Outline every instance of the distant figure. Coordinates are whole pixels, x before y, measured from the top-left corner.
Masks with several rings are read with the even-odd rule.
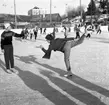
[[[40,34],[42,34],[42,27],[40,27]]]
[[[38,26],[36,26],[33,31],[34,31],[35,39],[36,41],[37,37],[38,31]]]
[[[64,24],[63,26],[64,30],[64,35],[66,39],[68,35],[68,31],[66,26]]]
[[[101,24],[99,24],[97,28],[97,34],[101,34]]]
[[[71,32],[71,27],[69,27],[69,32]]]
[[[28,28],[26,28],[25,31],[25,39],[27,39],[29,32],[28,33]]]
[[[57,28],[56,26],[55,31],[58,32],[58,27]]]
[[[43,34],[46,34],[46,28],[44,28]]]
[[[108,33],[109,31],[109,23],[108,25]]]
[[[26,38],[25,37],[25,32],[24,27],[21,32],[22,36],[22,39]]]
[[[30,38],[31,40],[34,34],[34,32],[32,28],[31,28],[29,32],[30,34]]]
[[[86,31],[87,35],[86,38],[90,38],[92,33],[93,31],[94,33],[94,30],[92,26],[93,25],[89,25],[88,27],[87,25]]]
[[[52,33],[54,37],[55,39],[56,37],[56,28],[54,23],[53,25],[53,33]]]
[[[80,27],[76,24],[74,28],[74,30],[76,33],[76,38],[75,36],[76,39],[80,38]]]

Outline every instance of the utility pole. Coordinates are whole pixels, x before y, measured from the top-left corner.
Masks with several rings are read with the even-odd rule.
[[[80,11],[81,21],[82,19],[82,9],[81,4],[81,0],[80,1]]]
[[[82,26],[82,11],[81,0],[80,1],[80,20]]]
[[[50,0],[50,25],[52,22],[52,15],[51,17],[52,13],[52,0]]]
[[[15,21],[15,28],[17,28],[17,22],[16,11],[16,1],[14,0],[14,9]]]
[[[91,1],[91,25],[92,23],[92,0]]]

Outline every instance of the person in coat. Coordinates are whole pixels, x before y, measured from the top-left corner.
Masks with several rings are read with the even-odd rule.
[[[11,27],[9,23],[7,23],[3,26],[5,26],[5,29],[1,35],[1,50],[4,54],[4,56],[6,68],[7,73],[12,73],[13,72],[17,74],[18,74],[18,71],[14,69],[14,61],[13,48],[12,39],[13,35],[15,37],[23,37],[23,35],[22,34],[18,34],[12,31],[11,32]]]
[[[51,54],[52,50],[56,51],[60,51],[60,52],[64,53],[64,61],[67,69],[67,73],[65,75],[66,77],[71,76],[72,76],[71,68],[70,63],[70,57],[69,59],[70,55],[71,49],[72,48],[80,44],[84,41],[85,37],[85,34],[82,35],[78,40],[72,37],[73,38],[58,38],[54,39],[54,36],[52,34],[48,34],[45,38],[50,44],[47,50],[41,45],[40,46],[40,47],[45,54],[44,54],[43,58],[50,59]]]

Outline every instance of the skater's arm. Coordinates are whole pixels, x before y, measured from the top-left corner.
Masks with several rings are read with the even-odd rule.
[[[4,45],[4,37],[5,39],[4,35],[4,31],[1,35],[1,50],[5,49],[4,48],[3,45],[4,47],[3,43]]]
[[[51,47],[50,44],[47,50],[42,46],[40,46],[40,47],[44,53],[50,52],[51,51]]]
[[[43,57],[44,58],[50,59],[51,53],[52,50],[50,44],[48,50],[47,50],[42,46],[40,46],[40,47],[45,54]]]
[[[23,37],[23,34],[19,34],[14,32],[12,32],[14,37]]]
[[[42,48],[42,51],[45,53],[48,51],[44,48]]]

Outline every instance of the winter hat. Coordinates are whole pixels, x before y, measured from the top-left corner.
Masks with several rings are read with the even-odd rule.
[[[10,25],[10,23],[5,23],[4,26],[6,30]]]
[[[50,34],[49,34],[44,38],[48,40],[53,40],[55,38]]]

